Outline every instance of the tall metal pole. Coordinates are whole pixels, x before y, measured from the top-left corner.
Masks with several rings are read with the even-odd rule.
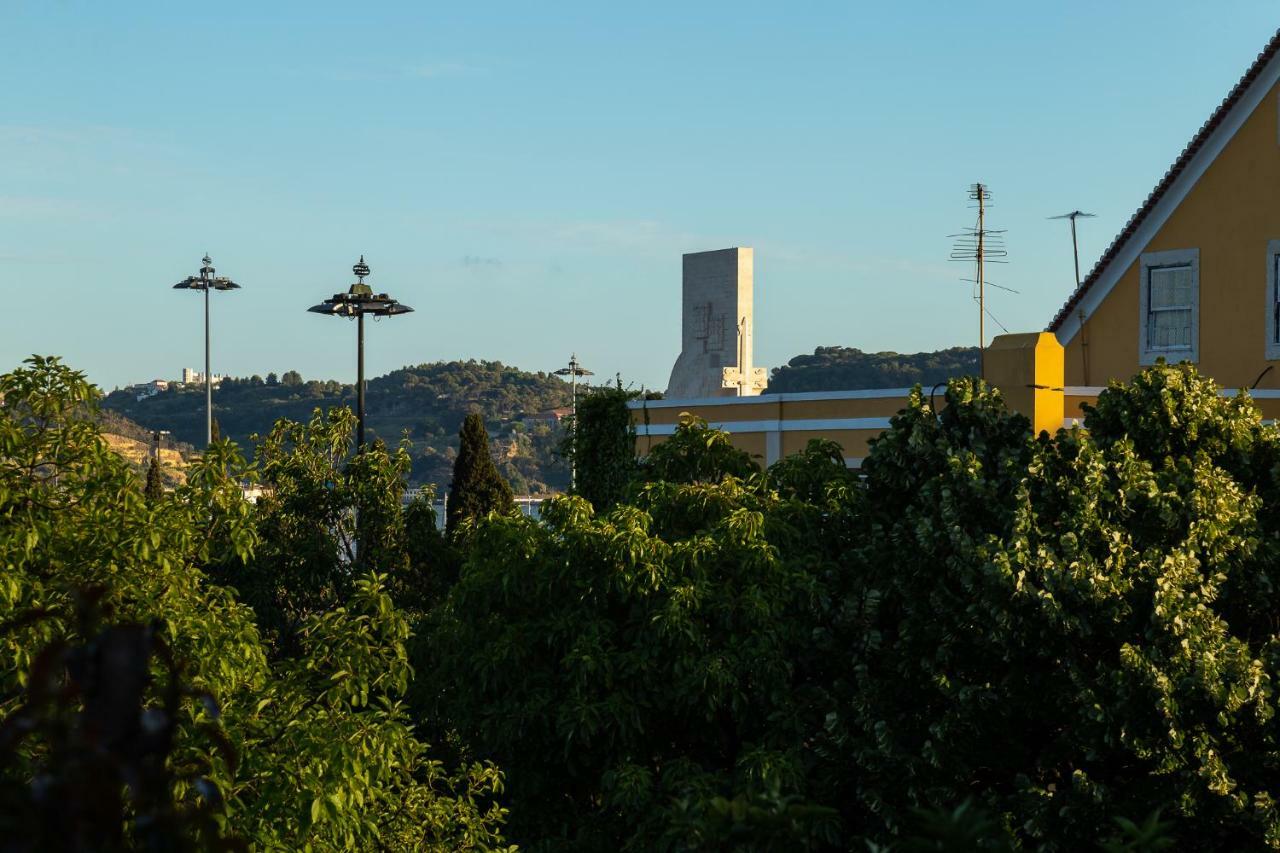
[[[985,314],[984,279],[983,269],[984,261],[984,239],[985,235],[984,222],[984,205],[985,189],[980,182],[977,187],[978,214],[977,237],[977,278],[979,293],[979,372],[980,378],[985,379],[985,330],[984,326]]]
[[[357,435],[357,453],[365,447],[365,391],[364,368],[364,314],[360,312],[357,316],[358,334],[358,347],[357,406],[358,420]]]
[[[1080,276],[1076,224],[1076,216],[1072,215],[1070,218],[1075,276],[1076,284],[1078,289],[1080,285]]]
[[[575,353],[571,358],[570,366],[571,370],[571,381],[573,432],[571,462],[571,490],[576,490],[576,445],[579,425],[577,420],[576,403],[576,382],[578,366]]]
[[[352,269],[358,281],[351,285],[346,293],[339,293],[319,304],[309,308],[308,312],[357,319],[357,380],[356,384],[357,404],[357,453],[365,447],[365,415],[364,342],[364,318],[367,313],[376,317],[393,316],[412,312],[413,308],[402,304],[385,293],[374,293],[371,287],[363,281],[371,272],[362,255]]]
[[[206,446],[212,442],[212,380],[211,361],[210,290],[226,291],[240,289],[240,286],[225,276],[217,276],[210,257],[206,254],[202,260],[202,265],[197,276],[189,276],[175,285],[173,289],[200,290],[204,291],[204,349],[205,353],[204,370],[206,401]]]
[[[556,376],[570,375],[571,382],[573,431],[571,435],[571,489],[576,489],[576,457],[578,428],[577,409],[576,381],[579,376],[590,376],[594,373],[583,368],[576,358],[576,353],[572,353],[568,368],[562,368],[555,371]]]
[[[206,447],[212,443],[212,405],[211,382],[210,333],[210,299],[209,288],[207,285],[204,290],[205,312],[205,367],[206,413]]]

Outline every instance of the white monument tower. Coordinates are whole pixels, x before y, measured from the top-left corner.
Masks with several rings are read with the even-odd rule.
[[[666,394],[668,398],[686,398],[752,396],[760,394],[767,384],[765,368],[753,366],[753,248],[738,248],[683,254],[682,349],[673,368]]]

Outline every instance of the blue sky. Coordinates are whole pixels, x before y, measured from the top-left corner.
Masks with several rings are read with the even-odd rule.
[[[995,294],[991,311],[1011,331],[1040,330],[1073,287],[1067,225],[1045,218],[1080,207],[1099,216],[1082,224],[1082,266],[1089,267],[1280,24],[1272,2],[652,4],[341,3],[99,3],[0,1],[0,284],[12,301],[0,318],[0,370],[34,352],[60,354],[107,388],[199,367],[202,349],[199,297],[168,287],[196,270],[205,250],[244,290],[214,297],[214,371],[241,375],[298,369],[306,378],[354,378],[354,329],[304,309],[350,283],[350,266],[362,252],[374,270],[370,281],[418,310],[370,329],[367,354],[371,376],[410,363],[457,358],[494,358],[528,369],[556,369],[574,349],[595,372],[662,389],[679,347],[680,253],[745,244],[756,248],[756,363],[774,366],[822,344],[913,351],[976,342],[976,317],[961,265],[948,263],[949,235],[972,220],[964,191],[976,179],[993,187],[992,226],[1006,228],[1011,262],[992,277],[1021,294]]]

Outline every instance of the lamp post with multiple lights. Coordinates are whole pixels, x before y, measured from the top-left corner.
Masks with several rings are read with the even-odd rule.
[[[371,272],[362,255],[352,269],[358,280],[346,293],[339,293],[319,304],[309,308],[310,312],[357,320],[357,452],[365,446],[364,324],[364,317],[371,314],[374,318],[409,313],[415,310],[382,293],[376,295],[364,280]]]
[[[555,375],[566,376],[571,376],[573,429],[571,463],[571,489],[576,489],[576,440],[578,427],[576,405],[577,398],[576,393],[577,377],[594,375],[592,371],[583,368],[574,352],[571,356],[568,366],[554,371]]]
[[[225,277],[216,276],[210,257],[206,254],[202,260],[203,264],[197,276],[190,276],[174,285],[174,289],[200,290],[204,292],[205,348],[206,431],[206,446],[212,442],[212,381],[210,351],[210,307],[209,294],[211,290],[223,291],[240,289],[240,285]]]

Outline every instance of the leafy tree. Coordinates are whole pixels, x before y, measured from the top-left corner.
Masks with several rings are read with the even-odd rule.
[[[746,452],[734,447],[727,433],[707,428],[706,422],[702,419],[684,415],[673,435],[655,446],[640,463],[640,471],[643,478],[652,482],[697,483],[718,483],[729,477],[744,478],[759,472],[760,468]]]
[[[506,513],[515,511],[511,488],[496,470],[489,448],[488,435],[481,415],[473,412],[464,419],[460,433],[460,449],[454,465],[447,506],[446,530],[452,536],[456,536],[462,522],[483,517],[493,512]]]
[[[284,373],[281,377],[281,383],[286,386],[297,386],[302,384],[303,380],[301,375],[298,371],[290,370]]]
[[[620,383],[615,387],[605,386],[588,390],[578,398],[576,417],[571,420],[569,430],[561,445],[561,453],[576,465],[577,492],[592,504],[598,512],[604,512],[623,500],[637,472],[635,453],[635,429],[627,403],[638,397],[636,393],[624,390]]]
[[[388,597],[385,578],[371,572],[354,582],[348,600],[298,620],[295,654],[270,661],[250,610],[225,588],[210,582],[202,567],[251,561],[260,542],[254,507],[242,497],[239,482],[252,474],[233,445],[215,443],[190,468],[188,482],[159,508],[147,505],[127,464],[102,441],[93,412],[97,390],[56,360],[38,357],[0,380],[0,623],[0,827],[23,827],[29,802],[48,782],[73,785],[68,809],[93,808],[95,826],[119,822],[117,836],[132,846],[153,816],[205,814],[215,819],[216,830],[196,821],[177,825],[199,845],[222,833],[264,850],[333,849],[478,850],[499,847],[503,810],[493,802],[502,778],[492,765],[469,763],[447,771],[412,734],[400,699],[408,687],[407,620]],[[85,589],[96,589],[94,605],[111,618],[108,629],[95,633],[79,615]],[[133,762],[147,796],[123,798],[112,784]],[[176,683],[189,693],[175,706],[171,694]],[[81,730],[91,738],[98,755],[88,755]],[[90,780],[97,761],[111,765]],[[116,731],[134,742],[110,741]]]
[[[978,354],[976,347],[956,347],[937,351],[906,354],[891,352],[866,353],[856,348],[832,346],[816,348],[813,354],[796,356],[786,364],[773,370],[766,393],[779,393],[870,388],[910,388],[918,383],[926,388],[977,372]]]
[[[409,460],[403,447],[391,453],[378,441],[351,457],[356,416],[344,407],[325,413],[316,410],[307,424],[281,419],[256,447],[254,475],[264,489],[254,514],[259,543],[250,561],[233,559],[215,567],[218,579],[237,588],[257,613],[258,622],[281,654],[294,652],[301,628],[310,617],[335,609],[348,600],[360,575],[373,569],[399,580],[408,569],[402,503]]]
[[[836,811],[813,804],[805,782],[808,754],[803,733],[820,729],[821,714],[803,683],[823,587],[805,567],[783,560],[779,547],[802,537],[786,506],[758,475],[745,482],[730,475],[699,483],[655,483],[640,491],[636,502],[597,516],[581,497],[544,502],[541,522],[497,515],[476,527],[459,579],[438,616],[419,664],[424,671],[416,701],[433,728],[459,731],[468,750],[485,757],[501,755],[509,774],[514,837],[531,850],[702,849],[747,831],[786,837],[774,849],[818,849],[836,841]],[[709,431],[690,425],[699,435],[705,449]]]
[[[196,693],[182,683],[179,667],[157,627],[126,623],[100,628],[99,600],[104,589],[91,587],[74,595],[76,625],[71,638],[51,641],[36,657],[19,703],[0,725],[0,827],[5,851],[57,851],[150,849],[195,850],[201,837],[207,849],[242,849],[242,840],[224,835],[225,803],[201,765],[189,765],[176,772],[168,760],[183,714],[199,714],[188,707],[199,700],[213,720],[207,744],[234,768],[237,755],[216,725],[217,706],[209,695]],[[197,808],[181,807],[174,796],[180,786],[192,786],[201,797]],[[11,772],[26,764],[25,746],[34,741],[44,744],[45,750],[34,750],[33,777]],[[46,618],[44,614],[32,613],[32,623]],[[153,665],[164,674],[158,684]]]
[[[410,569],[403,586],[396,597],[401,606],[414,613],[425,613],[440,603],[458,578],[461,562],[461,553],[439,527],[432,489],[418,491],[404,509],[405,543]]]
[[[838,703],[826,732],[853,772],[832,777],[839,791],[895,826],[911,806],[959,802],[974,791],[1026,844],[1056,851],[1096,844],[1098,827],[1163,806],[1176,825],[1179,850],[1233,850],[1280,846],[1280,822],[1272,799],[1278,633],[1274,624],[1277,517],[1264,508],[1276,499],[1280,441],[1245,395],[1229,399],[1185,365],[1151,368],[1126,385],[1112,385],[1085,419],[1087,431],[1034,440],[1023,417],[1005,412],[996,394],[970,381],[951,383],[945,409],[935,415],[918,393],[867,458],[861,535],[846,575],[838,646],[850,649],[852,667],[834,687]]]
[[[265,380],[265,386],[276,386],[279,384],[279,380],[277,376],[274,372],[269,372]]]
[[[466,413],[479,410],[489,423],[515,429],[525,415],[567,405],[569,390],[555,375],[525,372],[498,362],[453,362],[408,366],[368,381],[368,431],[393,445],[408,431],[410,437],[411,481],[414,485],[435,485],[438,494],[443,494],[451,475],[450,453],[456,453],[457,433]],[[261,377],[223,380],[218,389],[217,410],[221,435],[248,447],[254,434],[267,434],[280,418],[306,423],[315,408],[355,407],[355,386],[330,380],[301,380],[294,385],[274,376],[269,388]],[[206,439],[202,388],[190,387],[139,400],[124,392],[109,394],[103,406],[150,428],[172,430],[176,439],[203,448]],[[562,435],[560,428],[536,429],[518,441],[518,454],[502,463],[502,472],[510,479],[524,478],[530,491],[552,491],[568,489],[569,471],[566,461],[555,454]]]
[[[221,427],[217,418],[213,417],[210,425],[211,441],[220,441],[222,438],[222,434]]]
[[[165,496],[158,455],[152,457],[148,466],[144,489],[144,496],[148,502],[153,504],[161,500]]]

